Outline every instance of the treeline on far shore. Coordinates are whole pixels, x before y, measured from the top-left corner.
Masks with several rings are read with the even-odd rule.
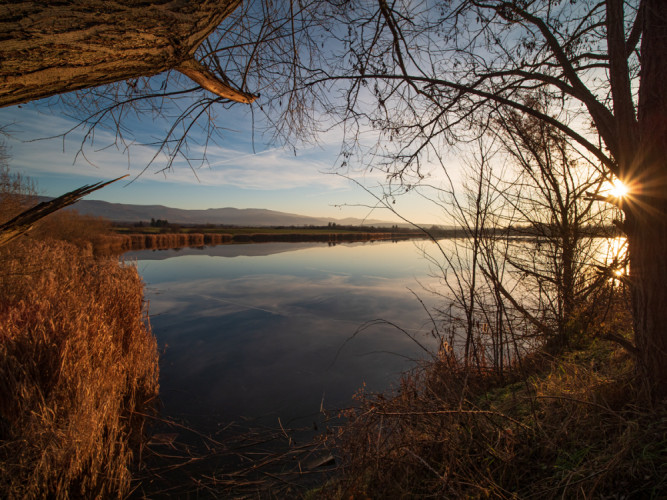
[[[402,240],[421,236],[416,233],[372,232],[327,233],[291,232],[287,233],[273,232],[244,233],[234,234],[208,232],[210,233],[170,233],[152,234],[148,233],[134,234],[110,234],[100,235],[94,242],[94,249],[96,253],[121,253],[132,250],[151,249],[162,249],[219,245],[223,244],[277,242],[327,242],[332,243],[362,241],[391,240]]]
[[[119,225],[98,219],[100,225],[107,228],[89,239],[96,254],[118,254],[133,250],[211,246],[225,244],[278,242],[314,242],[333,243],[387,240],[397,241],[413,238],[431,238],[438,239],[466,237],[467,233],[464,228],[433,226],[423,229],[399,227],[347,226],[298,226],[247,227],[235,226],[194,225],[183,226],[159,220],[149,225]],[[523,227],[495,228],[491,230],[497,237],[522,238],[539,238],[552,236],[552,228],[544,227]],[[615,235],[618,231],[615,226],[582,228],[582,235],[592,237],[607,237]]]

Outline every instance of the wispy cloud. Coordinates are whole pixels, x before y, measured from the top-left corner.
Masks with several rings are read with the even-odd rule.
[[[326,174],[331,172],[332,163],[316,151],[305,151],[296,156],[283,148],[272,148],[254,153],[227,147],[214,146],[207,149],[208,164],[195,170],[196,175],[203,184],[232,186],[246,189],[265,190],[290,189],[295,187],[316,186],[338,189],[349,186],[345,180]],[[167,174],[167,180],[175,182],[198,182],[193,173],[181,162]]]
[[[343,175],[348,175],[380,196],[384,193],[387,181],[386,173],[378,168],[365,168],[381,161],[380,154],[372,146],[377,140],[377,131],[363,130],[356,143],[360,150],[370,153],[363,158],[349,159],[338,156],[345,135],[342,126],[328,129],[317,145],[302,146],[295,155],[293,150],[268,146],[257,140],[256,153],[250,140],[251,134],[241,119],[236,122],[238,130],[216,144],[209,143],[206,148],[193,142],[188,151],[192,158],[202,158],[206,152],[208,163],[196,162],[192,167],[181,158],[166,173],[159,170],[168,164],[166,156],[160,154],[151,165],[157,151],[157,146],[134,143],[129,150],[117,142],[115,134],[107,130],[95,130],[93,145],[87,143],[82,153],[83,130],[75,128],[78,122],[68,117],[41,113],[30,106],[0,109],[0,127],[7,126],[12,137],[7,140],[10,150],[12,166],[37,180],[42,188],[54,189],[47,194],[54,195],[80,183],[106,180],[128,174],[132,189],[122,189],[128,183],[111,186],[98,196],[109,201],[131,203],[158,203],[185,208],[205,208],[220,205],[219,193],[225,193],[227,204],[270,208],[297,213],[329,214],[333,217],[342,217],[341,206],[346,210],[344,216],[386,218],[388,214],[373,212],[370,207],[375,205],[375,200]],[[396,199],[395,207],[412,220],[432,219],[431,210],[414,195]],[[140,135],[157,137],[162,124],[140,124]],[[340,168],[345,159],[354,164],[349,168]],[[48,177],[48,185],[39,181]],[[64,137],[57,137],[68,131],[72,131]]]
[[[91,177],[112,177],[127,174],[142,181],[157,181],[171,183],[239,187],[245,189],[267,190],[288,189],[297,186],[319,186],[337,190],[348,186],[345,180],[328,174],[333,166],[328,153],[321,148],[315,147],[301,151],[297,157],[286,149],[274,147],[252,153],[243,145],[237,148],[213,145],[206,148],[207,163],[200,167],[196,162],[194,169],[183,159],[177,159],[169,171],[160,171],[167,163],[167,156],[158,152],[158,147],[134,144],[128,149],[117,143],[115,135],[105,131],[96,131],[94,147],[87,144],[82,150],[83,132],[75,128],[76,122],[63,117],[45,116],[32,109],[20,110],[14,109],[12,113],[6,113],[1,116],[2,121],[14,123],[11,128],[14,137],[9,140],[13,165],[30,174],[55,173]],[[196,159],[204,156],[203,148],[195,146],[188,152]],[[74,130],[65,137],[54,137],[68,130]]]

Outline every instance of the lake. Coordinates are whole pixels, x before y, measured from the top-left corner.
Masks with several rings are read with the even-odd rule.
[[[401,374],[436,352],[440,342],[432,336],[433,323],[424,308],[445,307],[445,297],[432,295],[425,288],[447,293],[440,276],[432,275],[424,251],[440,262],[443,256],[432,241],[414,240],[395,242],[371,242],[330,245],[323,243],[254,243],[174,250],[147,250],[125,253],[124,259],[135,262],[145,282],[152,327],[160,348],[160,381],[161,419],[156,419],[145,466],[137,478],[140,488],[133,493],[136,498],[170,495],[203,498],[271,491],[276,487],[312,487],[323,483],[335,469],[308,465],[331,456],[327,438],[339,423],[338,410],[354,405],[353,395],[363,387],[366,392],[387,391],[400,381]],[[594,260],[608,263],[616,240],[600,240],[594,246]],[[455,240],[441,240],[444,255],[455,255]],[[531,240],[525,240],[525,251],[531,251]]]
[[[164,415],[184,421],[203,432],[213,432],[226,422],[248,419],[268,425],[300,423],[319,413],[321,406],[333,411],[351,405],[353,394],[363,386],[368,392],[387,390],[399,380],[401,373],[429,356],[423,349],[437,350],[430,319],[411,290],[427,303],[435,301],[421,286],[435,283],[420,249],[433,250],[434,245],[426,240],[391,242],[371,242],[330,245],[318,243],[274,243],[230,245],[174,250],[128,252],[123,258],[135,262],[145,282],[152,327],[161,351],[160,392]],[[375,320],[383,320],[399,326],[403,331]]]

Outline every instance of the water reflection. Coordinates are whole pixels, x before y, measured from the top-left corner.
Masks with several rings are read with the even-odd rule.
[[[595,264],[603,266],[611,266],[615,274],[620,277],[628,274],[628,262],[627,258],[628,254],[627,242],[627,238],[623,236],[609,238],[599,238],[600,244],[598,245],[596,254],[594,260]]]
[[[417,288],[415,277],[426,280],[427,266],[412,242],[347,244],[330,247],[325,244],[261,244],[222,246],[201,250],[135,252],[127,256],[138,259],[138,268],[146,283],[153,329],[163,350],[160,381],[164,412],[171,416],[186,416],[189,422],[209,422],[233,420],[243,416],[265,416],[275,422],[278,416],[284,421],[318,412],[322,399],[329,408],[344,407],[350,403],[352,395],[364,382],[369,390],[383,390],[398,379],[400,372],[414,365],[413,360],[427,356],[413,341],[390,326],[375,326],[345,343],[364,322],[380,318],[399,324],[434,349],[427,316],[407,287]]]

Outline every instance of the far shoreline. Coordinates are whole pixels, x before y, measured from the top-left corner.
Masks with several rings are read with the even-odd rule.
[[[148,250],[163,250],[189,247],[193,248],[207,246],[264,243],[304,243],[308,242],[323,243],[341,243],[375,241],[399,241],[411,239],[422,239],[428,237],[421,232],[363,232],[359,231],[331,232],[245,232],[250,228],[242,228],[246,231],[234,234],[214,232],[193,233],[195,232],[177,233],[166,232],[157,234],[145,233],[108,234],[94,242],[94,253],[116,253],[121,254],[129,251]]]
[[[464,237],[468,234],[464,228],[444,228],[435,226],[425,229],[399,227],[345,226],[267,226],[254,227],[199,225],[182,226],[157,220],[157,225],[114,225],[109,233],[96,237],[92,242],[94,254],[122,254],[129,251],[150,250],[161,250],[223,245],[265,243],[331,243],[378,241],[402,241],[412,239],[443,239]],[[530,227],[492,228],[486,231],[496,237],[538,239],[551,237],[551,232],[547,226],[540,231]],[[582,230],[583,234],[592,237],[608,237],[618,236],[614,227],[587,227]]]

